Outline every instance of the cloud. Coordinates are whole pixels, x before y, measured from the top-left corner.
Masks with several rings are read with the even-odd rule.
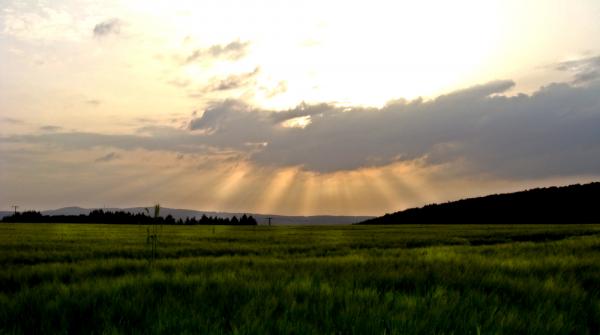
[[[54,133],[34,135],[16,135],[0,137],[0,142],[28,142],[82,149],[93,147],[108,147],[122,150],[143,149],[175,152],[182,154],[228,152],[241,159],[249,160],[260,166],[290,167],[299,166],[305,170],[325,173],[420,160],[426,167],[453,164],[466,174],[485,174],[511,179],[523,179],[583,175],[597,175],[600,168],[600,85],[551,84],[530,95],[505,96],[501,94],[515,85],[512,81],[497,81],[444,95],[432,100],[394,101],[381,108],[339,107],[332,104],[302,104],[294,109],[276,112],[254,108],[236,100],[227,100],[207,108],[202,115],[191,119],[188,130],[169,127],[147,128],[138,135],[110,135],[87,133]],[[310,123],[304,128],[289,128],[282,125],[284,121],[300,117],[310,117]]]
[[[191,82],[190,80],[186,79],[179,78],[175,78],[168,81],[168,85],[169,84],[176,87],[183,88],[187,87]]]
[[[109,162],[121,158],[119,157],[121,156],[114,152],[111,152],[107,154],[96,159],[95,158],[95,162]]]
[[[255,79],[261,69],[257,66],[253,71],[245,73],[231,75],[221,79],[215,78],[209,81],[209,83],[198,91],[190,92],[189,97],[196,97],[201,96],[206,93],[227,91],[242,88],[255,83]]]
[[[247,54],[250,42],[242,42],[238,40],[229,43],[225,45],[217,44],[211,46],[205,49],[196,49],[183,59],[183,64],[187,64],[195,62],[204,58],[215,59],[224,59],[233,61],[238,60],[242,58]]]
[[[440,96],[436,100],[439,102],[443,101],[446,102],[452,101],[456,102],[461,101],[475,101],[489,97],[490,95],[503,93],[515,86],[515,83],[511,80],[497,80],[482,85],[478,85],[465,89],[455,91],[450,94]]]
[[[39,2],[4,2],[1,4],[0,17],[0,28],[2,33],[24,41],[45,42],[70,41],[77,41],[81,40],[88,28],[84,28],[85,20],[76,14],[72,8],[61,8],[59,5],[54,7],[50,4]]]
[[[572,73],[574,77],[572,83],[575,84],[583,84],[594,81],[600,78],[600,55],[591,57],[568,61],[558,63],[554,67],[555,70],[568,72]]]
[[[119,34],[122,25],[122,21],[116,18],[112,18],[107,20],[106,20],[95,25],[93,29],[93,35],[96,37],[102,37],[107,36],[113,34]]]
[[[251,142],[262,142],[253,140],[263,138],[263,134],[254,134],[263,131],[271,133],[271,125],[268,121],[270,113],[258,110],[254,110],[244,103],[236,100],[227,100],[206,109],[201,117],[192,119],[189,125],[189,130],[201,130],[205,133],[219,132],[213,136],[203,136],[203,140],[212,145],[234,147],[239,146],[240,143]],[[231,136],[231,141],[224,138],[229,134],[233,135],[235,133],[240,135]]]
[[[47,125],[45,126],[41,126],[40,129],[41,131],[48,132],[53,132],[58,131],[62,129],[63,128],[59,126]]]
[[[259,67],[256,67],[253,71],[237,75],[231,75],[224,79],[219,81],[212,89],[215,91],[221,91],[234,89],[242,87],[246,85],[257,75],[259,71]]]
[[[513,81],[497,81],[450,93],[426,102],[420,100],[391,103],[382,108],[338,107],[330,104],[302,105],[292,110],[274,113],[252,109],[237,103],[228,102],[211,108],[190,123],[191,129],[204,129],[210,133],[205,141],[217,146],[226,146],[241,149],[240,144],[249,142],[268,143],[263,149],[250,155],[251,159],[262,165],[292,166],[300,165],[309,170],[323,172],[355,169],[361,167],[383,165],[398,161],[424,159],[427,164],[460,163],[468,171],[513,177],[530,177],[577,174],[593,174],[600,170],[600,104],[600,86],[573,86],[566,84],[555,84],[544,87],[532,95],[519,95],[511,97],[499,95],[514,86]],[[280,122],[303,116],[311,116],[311,123],[303,129],[281,127]]]
[[[0,143],[29,143],[47,145],[54,145],[71,150],[85,150],[93,148],[114,148],[124,150],[128,150],[143,149],[153,151],[171,151],[185,153],[196,153],[205,151],[206,145],[201,143],[201,139],[195,138],[193,135],[175,128],[162,127],[169,130],[160,132],[156,131],[152,132],[146,129],[140,131],[141,135],[121,135],[103,134],[84,132],[69,132],[47,133],[36,135],[17,135],[0,137]]]
[[[8,117],[3,117],[2,120],[3,122],[13,124],[24,124],[26,123],[22,120],[14,118]]]
[[[310,105],[303,102],[298,106],[294,109],[289,110],[270,114],[270,118],[272,119],[274,123],[280,123],[291,119],[308,116],[322,115],[324,113],[338,109],[326,103],[314,105]]]
[[[249,42],[243,42],[236,40],[224,46],[220,45],[214,45],[209,48],[209,53],[214,57],[220,57],[224,56],[236,58],[237,57],[243,56],[245,52],[249,45]]]
[[[279,81],[275,87],[269,90],[268,91],[266,95],[267,98],[271,98],[277,95],[281,94],[286,93],[288,89],[287,82],[282,80],[283,81]]]
[[[90,100],[86,100],[85,103],[87,104],[95,107],[100,105],[101,103],[101,101],[96,99],[88,99]]]

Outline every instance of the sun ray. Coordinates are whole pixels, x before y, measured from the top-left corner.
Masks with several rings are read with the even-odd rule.
[[[305,173],[305,177],[302,189],[302,195],[300,199],[298,204],[299,212],[303,215],[307,215],[313,212],[315,207],[315,201],[317,197],[316,190],[317,185],[316,178],[314,173],[309,172]]]
[[[295,167],[281,169],[275,176],[269,184],[265,187],[262,200],[260,202],[257,207],[258,211],[262,213],[268,213],[277,209],[277,204],[283,201],[283,198],[286,197],[285,192],[289,190],[289,188],[297,174],[298,174],[299,168]]]
[[[379,194],[383,202],[382,207],[392,209],[398,207],[402,200],[401,196],[398,193],[394,188],[387,183],[385,179],[382,175],[381,169],[377,168],[368,168],[361,171],[364,177],[373,188],[374,192]]]
[[[413,177],[411,171],[407,171],[401,172],[389,167],[382,169],[382,176],[390,185],[390,187],[394,188],[398,193],[402,195],[402,202],[397,205],[403,206],[406,204],[414,204],[421,203],[425,200],[424,193],[425,191],[421,188],[415,185],[414,181],[410,181]]]
[[[243,179],[250,170],[248,164],[242,162],[242,163],[237,164],[232,168],[232,172],[222,181],[217,189],[218,190],[215,196],[216,199],[221,200],[225,199],[238,190],[241,182],[243,181]]]

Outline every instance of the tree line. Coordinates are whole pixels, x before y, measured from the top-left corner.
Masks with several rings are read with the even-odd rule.
[[[172,215],[152,217],[143,213],[133,213],[121,211],[106,211],[99,209],[91,211],[88,215],[83,214],[77,215],[44,215],[40,212],[34,211],[17,212],[12,215],[3,217],[2,222],[13,223],[88,223],[111,224],[150,224],[175,225],[257,225],[257,221],[253,216],[244,214],[239,219],[235,216],[228,218],[215,217],[203,215],[198,219],[195,217],[190,217],[175,219]]]

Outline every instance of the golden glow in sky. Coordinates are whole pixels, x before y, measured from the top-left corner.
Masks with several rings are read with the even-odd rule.
[[[135,205],[158,201],[173,206],[201,209],[296,214],[376,214],[434,201],[543,184],[595,178],[595,162],[584,162],[590,169],[557,166],[535,175],[524,166],[555,166],[546,161],[524,162],[522,157],[543,153],[546,157],[560,157],[534,144],[546,134],[530,139],[526,128],[539,123],[549,135],[566,129],[560,118],[566,111],[594,117],[597,110],[592,98],[600,68],[600,3],[592,0],[568,1],[517,0],[493,1],[158,1],[0,1],[0,170],[0,200],[45,208],[67,205]],[[503,144],[502,132],[511,129],[510,122],[523,125],[523,154],[513,151],[520,143]],[[596,154],[596,149],[565,134],[564,148],[583,148],[582,156]],[[540,105],[563,109],[543,113]],[[577,129],[593,121],[570,124]],[[489,156],[487,148],[498,150],[496,157]],[[529,123],[534,114],[543,122]],[[503,95],[511,100],[493,99]],[[497,114],[507,110],[521,112]]]

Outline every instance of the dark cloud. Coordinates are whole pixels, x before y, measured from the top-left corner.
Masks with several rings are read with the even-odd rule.
[[[122,21],[115,18],[113,18],[99,23],[95,25],[93,29],[93,33],[95,37],[102,37],[107,36],[111,34],[119,34],[122,25]]]
[[[111,152],[107,154],[96,159],[95,158],[95,162],[109,162],[121,158],[119,157],[121,156],[114,152]]]
[[[429,164],[439,164],[447,162],[460,162],[469,170],[511,177],[528,177],[570,174],[591,174],[600,172],[600,109],[600,86],[573,86],[565,84],[554,84],[543,88],[531,96],[521,95],[510,97],[499,95],[514,86],[513,81],[498,81],[445,95],[431,101],[396,102],[379,109],[357,107],[349,109],[328,104],[302,105],[292,110],[274,113],[250,109],[238,103],[227,102],[211,108],[190,123],[191,129],[202,129],[210,133],[204,142],[213,145],[241,148],[241,143],[269,143],[262,150],[252,154],[250,158],[262,164],[286,166],[300,165],[309,170],[324,172],[349,169],[404,160],[424,159]],[[280,122],[301,116],[311,116],[311,123],[304,129],[280,127]]]
[[[511,81],[497,81],[444,95],[433,100],[395,101],[381,108],[339,107],[332,104],[301,105],[291,110],[275,112],[252,108],[240,101],[228,100],[211,106],[200,116],[192,119],[187,130],[170,127],[146,127],[140,135],[107,135],[87,133],[55,133],[36,135],[2,137],[0,142],[33,142],[70,148],[109,147],[127,150],[138,148],[149,150],[160,150],[186,154],[222,151],[235,153],[260,165],[287,166],[301,166],[308,171],[327,172],[383,165],[395,162],[420,160],[427,165],[454,163],[466,173],[480,173],[508,178],[536,178],[560,176],[597,175],[600,169],[600,84],[586,85],[554,84],[542,88],[531,95],[504,96],[500,95],[515,84]],[[310,123],[304,129],[282,127],[282,121],[304,116],[310,118]]]
[[[561,62],[555,65],[554,67],[556,70],[569,72],[573,74],[573,84],[583,84],[600,79],[600,56],[595,56],[576,60]]]
[[[242,137],[247,138],[255,138],[258,136],[252,136],[250,128],[246,130],[240,129],[245,123],[248,127],[252,127],[257,132],[264,131],[271,132],[270,125],[265,122],[269,118],[269,113],[263,111],[253,110],[242,102],[235,100],[227,100],[206,109],[201,117],[192,119],[189,125],[189,129],[194,130],[201,130],[207,133],[210,132],[219,131],[219,138],[224,134],[236,132],[242,132],[247,133]],[[237,146],[238,136],[233,136],[231,146]],[[220,138],[218,142],[223,141]],[[262,134],[257,137],[262,137]]]
[[[204,58],[215,59],[224,59],[233,61],[238,60],[242,58],[247,54],[250,42],[242,42],[237,40],[225,45],[217,44],[218,45],[213,45],[205,49],[197,49],[192,52],[184,58],[183,63],[187,64],[195,62]]]

